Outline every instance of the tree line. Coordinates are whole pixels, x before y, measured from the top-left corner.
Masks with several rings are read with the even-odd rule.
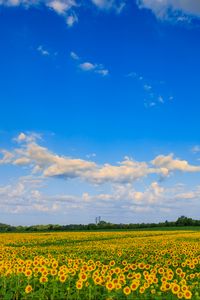
[[[181,216],[175,221],[168,221],[157,223],[143,223],[115,224],[108,222],[104,221],[100,221],[98,224],[92,223],[86,225],[82,224],[73,224],[65,225],[53,224],[43,225],[23,226],[13,226],[1,223],[0,224],[0,232],[40,232],[63,231],[83,231],[114,230],[123,230],[140,229],[144,229],[172,227],[196,226],[200,226],[200,220],[194,220],[185,216]]]

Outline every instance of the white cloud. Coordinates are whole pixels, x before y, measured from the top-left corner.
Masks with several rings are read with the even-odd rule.
[[[61,0],[52,0],[54,1],[49,1],[47,4],[48,7],[52,9],[59,14],[64,14],[73,7],[77,5],[76,4],[74,1],[70,0],[65,1]]]
[[[121,13],[121,12],[125,6],[126,5],[126,1],[124,0],[117,0],[119,1],[115,0],[91,0],[94,5],[98,8],[102,10],[113,10],[117,12],[117,13]]]
[[[78,18],[76,14],[72,14],[68,16],[67,15],[66,22],[69,27],[71,27],[76,23],[78,22]]]
[[[26,139],[26,135],[24,133],[20,133],[16,139],[16,141],[20,142],[25,140]]]
[[[110,72],[106,69],[97,69],[95,72],[103,76],[107,76],[109,73]]]
[[[143,192],[140,192],[136,191],[132,192],[132,199],[136,201],[137,202],[145,202],[149,204],[154,203],[155,203],[161,199],[162,199],[163,195],[165,191],[164,188],[159,185],[158,182],[152,182],[148,188]]]
[[[163,168],[153,168],[149,167],[148,163],[144,162],[139,162],[128,159],[125,159],[119,163],[119,165],[104,164],[103,166],[99,166],[99,167],[92,170],[92,172],[88,172],[87,176],[89,180],[95,183],[99,184],[108,182],[123,183],[133,182],[140,178],[146,177],[147,175],[152,174],[159,174],[163,176],[165,176],[165,169]]]
[[[44,49],[44,48],[41,44],[37,49],[40,54],[44,56],[49,56],[50,54],[48,50]]]
[[[70,57],[75,60],[79,60],[80,58],[79,57],[75,52],[71,51],[70,53]]]
[[[200,166],[198,166],[190,165],[186,160],[174,159],[172,154],[166,156],[162,155],[157,156],[152,162],[153,165],[157,167],[165,168],[169,171],[180,170],[178,171],[189,172],[199,172],[200,170]]]
[[[84,72],[92,72],[100,75],[104,77],[105,76],[109,75],[109,70],[104,67],[104,65],[90,62],[88,61],[84,61],[78,64],[79,69],[80,69]],[[71,58],[76,61],[81,60],[82,60],[76,53],[72,51],[70,54]]]
[[[6,150],[0,150],[0,154],[4,155],[3,156],[0,160],[0,164],[6,164],[11,163],[14,157],[14,154]]]
[[[112,10],[116,12],[118,15],[122,11],[127,1],[123,0],[90,0],[86,1],[74,0],[0,0],[0,5],[2,5],[8,7],[14,7],[19,6],[23,7],[27,9],[31,7],[40,8],[46,7],[46,8],[51,10],[57,14],[63,17],[66,21],[67,26],[70,27],[74,26],[74,24],[78,22],[77,10],[84,8],[84,9],[90,7],[88,4],[88,1],[93,3],[98,9],[103,10]],[[48,55],[46,51],[45,50],[43,55]]]
[[[144,84],[144,88],[146,91],[150,91],[152,88],[152,86],[147,84]]]
[[[191,150],[193,154],[194,153],[195,154],[200,152],[200,146],[199,145],[195,145]]]
[[[72,0],[0,0],[0,5],[3,5],[8,7],[11,6],[21,6],[26,8],[33,7],[42,7],[44,6],[49,9],[53,11],[57,14],[63,16],[66,20],[66,24],[70,27],[74,25],[78,20],[78,19],[74,11],[77,7],[77,5],[76,1]]]
[[[25,157],[20,157],[22,158],[19,158],[14,161],[13,160],[13,164],[18,165],[26,165],[30,164],[31,160],[29,158]]]
[[[25,134],[24,132],[21,132],[18,136],[13,139],[15,142],[20,143],[26,143],[37,142],[35,141],[40,140],[42,139],[42,135],[38,133],[33,132],[29,132]]]
[[[78,205],[82,201],[81,197],[76,197],[72,195],[60,195],[58,194],[50,196],[40,191],[44,187],[40,184],[43,182],[44,178],[42,180],[31,177],[20,177],[17,182],[3,186],[0,186],[0,209],[5,212],[17,214],[20,213],[26,213],[40,212],[53,213],[58,211],[62,212],[64,210],[72,208],[74,205]]]
[[[79,66],[82,71],[87,71],[85,72],[92,71],[97,74],[100,74],[102,76],[106,76],[110,73],[109,72],[107,68],[106,70],[102,64],[94,64],[90,62],[83,62],[85,63],[81,63]]]
[[[81,70],[86,71],[94,71],[94,72],[103,76],[107,76],[109,73],[109,71],[102,66],[104,65],[98,64],[94,64],[89,62],[85,62],[79,65],[79,66]]]
[[[198,184],[197,186],[190,190],[186,190],[185,188],[181,188],[183,189],[177,193],[175,193],[174,198],[174,199],[179,201],[182,200],[182,201],[185,200],[192,203],[192,200],[196,200],[198,201],[200,197],[200,187]]]
[[[200,4],[199,0],[147,0],[138,0],[137,2],[140,8],[144,8],[152,10],[152,11],[156,16],[157,17],[161,19],[168,19],[172,17],[173,17],[178,21],[185,21],[183,22],[190,20],[184,15],[187,15],[195,17],[200,17]]]
[[[126,157],[120,162],[116,164],[104,163],[106,164],[101,165],[91,160],[87,160],[79,158],[74,158],[66,156],[62,156],[52,152],[48,149],[38,144],[36,137],[38,135],[32,133],[30,136],[26,135],[17,148],[14,148],[11,152],[4,149],[1,152],[3,156],[0,161],[0,164],[9,164],[17,166],[26,166],[31,169],[32,173],[36,175],[41,175],[45,178],[55,177],[67,179],[74,178],[78,178],[94,184],[116,183],[123,184],[132,183],[138,180],[146,177],[152,174],[156,175],[159,177],[166,177],[172,172],[176,171],[189,172],[200,172],[200,166],[195,166],[190,164],[185,160],[175,159],[172,154],[166,156],[162,155],[157,156],[150,162],[140,162]],[[156,185],[152,185],[154,192],[158,191]],[[141,194],[137,194],[136,197],[139,201]]]
[[[18,6],[19,5],[24,4],[27,2],[23,0],[1,0],[0,3],[1,5],[10,6]]]
[[[2,212],[13,213],[22,213],[31,214],[35,212],[52,214],[57,213],[63,214],[67,211],[69,214],[74,209],[97,212],[106,210],[106,213],[111,215],[115,212],[136,213],[154,212],[163,211],[168,212],[175,209],[180,209],[180,201],[186,205],[195,205],[200,196],[200,188],[198,185],[196,188],[187,190],[185,186],[181,184],[176,185],[171,188],[164,186],[156,180],[147,185],[140,181],[139,183],[140,189],[136,188],[133,184],[138,178],[142,178],[150,174],[159,174],[163,172],[159,165],[165,164],[165,168],[174,169],[171,165],[156,158],[156,163],[160,167],[152,168],[149,163],[143,162],[136,162],[127,157],[117,165],[106,164],[102,166],[92,162],[80,159],[70,158],[51,153],[48,149],[40,146],[33,142],[23,145],[20,144],[20,148],[13,150],[14,156],[9,163],[16,163],[16,155],[23,155],[17,159],[30,158],[27,164],[33,167],[37,165],[40,167],[39,173],[32,175],[19,178],[17,182],[13,182],[4,186],[0,186],[0,208]],[[95,185],[95,190],[87,191],[87,184],[82,187],[83,191],[76,191],[72,195],[63,193],[49,194],[48,186],[49,182],[48,176],[62,178],[73,178],[77,177],[95,183],[110,183],[109,190],[104,190],[105,185],[100,187]]]
[[[19,148],[16,148],[11,152],[3,150],[4,155],[0,163],[7,163],[17,165],[26,165],[32,168],[34,173],[40,173],[47,177],[81,178],[91,182],[100,184],[108,181],[113,182],[131,182],[152,173],[160,174],[164,175],[164,168],[150,168],[146,162],[138,162],[130,160],[127,158],[118,165],[105,164],[102,166],[98,165],[94,162],[77,158],[72,158],[64,156],[60,156],[51,152],[46,148],[41,146],[34,141],[27,142],[28,136],[27,136],[25,142],[21,143]]]
[[[174,98],[173,96],[169,95],[164,97],[163,95],[168,93],[168,89],[165,82],[156,80],[148,80],[139,74],[135,72],[130,72],[130,73],[126,75],[126,77],[131,78],[133,78],[138,84],[143,91],[144,93],[144,105],[146,108],[150,108],[155,107],[158,105],[170,103]]]
[[[89,62],[83,62],[85,63],[81,63],[79,66],[81,70],[86,71],[91,71],[95,69],[96,67],[97,66]]]
[[[164,100],[163,96],[159,96],[158,99],[159,102],[163,104],[164,104]]]

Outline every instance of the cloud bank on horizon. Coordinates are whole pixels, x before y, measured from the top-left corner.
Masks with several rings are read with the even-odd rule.
[[[35,133],[29,134],[21,133],[13,140],[16,145],[12,150],[1,149],[0,166],[11,166],[25,170],[26,175],[20,176],[15,184],[8,184],[0,187],[0,194],[1,198],[0,205],[1,211],[18,214],[34,212],[56,214],[64,211],[81,210],[104,210],[106,205],[107,214],[117,210],[128,211],[134,213],[142,213],[159,211],[167,213],[177,209],[180,201],[190,201],[190,205],[200,197],[200,185],[191,190],[185,190],[185,186],[177,183],[172,187],[163,187],[162,182],[167,181],[170,176],[176,176],[176,172],[187,173],[196,173],[200,172],[200,165],[195,165],[191,164],[186,160],[175,158],[173,154],[165,155],[159,155],[150,161],[136,161],[126,156],[121,162],[114,164],[107,162],[102,165],[94,161],[80,158],[69,157],[65,155],[59,155],[40,145],[41,140],[41,136]],[[87,183],[82,191],[78,194],[61,194],[48,195],[44,191],[53,179],[66,180],[79,180]],[[136,187],[136,182],[145,183],[143,188],[138,191]],[[93,185],[93,193],[85,190]],[[106,192],[105,185],[110,185],[110,192]],[[101,192],[98,191],[101,186]]]

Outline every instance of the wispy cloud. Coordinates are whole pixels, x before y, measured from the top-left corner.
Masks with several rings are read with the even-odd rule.
[[[197,154],[195,153],[200,153],[200,146],[198,145],[194,145],[196,146],[192,147],[191,151],[193,152],[191,153]]]
[[[67,16],[66,21],[66,22],[68,26],[69,27],[75,26],[73,25],[76,23],[78,23],[78,18],[77,14],[73,13],[72,14]]]
[[[117,0],[119,1],[115,0],[91,0],[94,5],[98,8],[102,10],[113,10],[117,12],[117,13],[121,13],[121,12],[124,8],[126,6],[126,2],[128,1],[122,0]]]
[[[39,46],[38,46],[37,50],[41,55],[45,56],[49,56],[50,54],[48,50],[44,48],[45,47],[41,45]]]
[[[135,80],[138,84],[141,90],[145,94],[143,95],[144,99],[144,105],[147,109],[148,108],[154,107],[161,104],[170,103],[174,100],[174,97],[164,90],[168,89],[166,87],[166,83],[162,81],[157,81],[157,82],[150,80],[147,79],[142,75],[135,72],[132,72],[127,75],[126,76]]]
[[[75,60],[79,60],[80,58],[75,52],[71,51],[70,54],[71,58]]]

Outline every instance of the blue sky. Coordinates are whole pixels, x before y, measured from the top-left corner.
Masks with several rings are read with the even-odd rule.
[[[0,5],[0,100],[1,104],[0,117],[0,221],[13,224],[62,223],[62,224],[94,222],[95,217],[99,215],[106,221],[117,222],[156,222],[168,219],[173,220],[183,214],[198,219],[200,188],[200,154],[199,119],[200,79],[199,75],[200,63],[199,57],[200,47],[200,5],[198,0],[187,1],[169,0],[143,0],[139,1],[123,0],[89,0],[85,1],[71,0],[1,0]]]

